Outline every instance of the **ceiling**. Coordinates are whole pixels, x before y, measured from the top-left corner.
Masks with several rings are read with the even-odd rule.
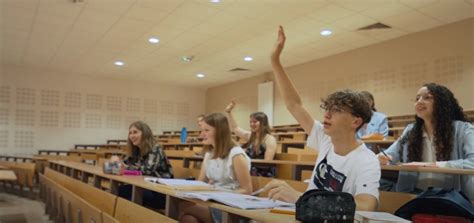
[[[0,0],[2,65],[22,67],[60,73],[66,75],[83,75],[99,77],[149,81],[174,85],[206,88],[250,77],[270,71],[269,55],[276,37],[277,25],[283,25],[287,35],[287,42],[283,59],[286,66],[294,65],[394,38],[461,20],[474,16],[474,0],[223,0],[219,3],[213,3],[208,0]],[[372,24],[380,21],[394,28],[357,32],[358,28]],[[319,34],[323,28],[331,28],[334,34],[326,38]],[[153,36],[161,39],[158,44],[150,44],[147,39]],[[180,57],[194,55],[194,61],[186,63]],[[229,72],[234,68],[245,68],[251,71]],[[125,65],[121,67],[114,65],[115,60],[124,61]],[[242,59],[246,56],[253,56],[253,61],[247,62]],[[196,77],[196,73],[203,73],[207,76],[201,79]]]

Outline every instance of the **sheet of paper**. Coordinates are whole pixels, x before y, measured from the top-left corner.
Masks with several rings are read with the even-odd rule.
[[[404,219],[389,213],[383,212],[378,212],[360,211],[356,211],[356,216],[358,215],[370,220],[373,220],[387,222],[411,222]]]

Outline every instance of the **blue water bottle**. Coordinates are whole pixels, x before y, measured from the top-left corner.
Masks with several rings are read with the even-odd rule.
[[[181,131],[180,139],[181,143],[186,143],[187,139],[187,131],[186,127],[183,127]]]

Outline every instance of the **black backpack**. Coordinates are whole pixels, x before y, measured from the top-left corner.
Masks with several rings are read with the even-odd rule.
[[[471,202],[467,196],[463,192],[452,189],[446,189],[429,187],[427,190],[421,193],[414,199],[410,201],[398,209],[394,214],[407,220],[411,220],[413,215],[418,214],[428,214],[437,215],[454,216],[466,218],[474,221],[474,208]]]
[[[344,192],[332,192],[318,189],[314,189],[305,192],[296,202],[296,219],[303,222],[320,223],[318,222],[335,223],[354,223],[354,218],[356,206],[353,196],[351,194]]]

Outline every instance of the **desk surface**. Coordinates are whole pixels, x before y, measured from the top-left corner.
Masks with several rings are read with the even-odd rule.
[[[12,170],[0,170],[0,180],[13,181],[17,180],[17,178],[15,174]]]
[[[9,169],[9,167],[1,165],[0,166],[0,170],[4,170]]]
[[[381,168],[382,170],[393,171],[398,171],[419,172],[424,172],[441,173],[450,174],[469,175],[474,175],[474,169],[457,169],[451,168],[431,167],[413,166],[393,165],[382,165]]]
[[[51,161],[51,163],[96,175],[105,178],[140,187],[145,189],[154,191],[168,195],[174,197],[181,199],[176,194],[177,191],[168,186],[159,184],[151,183],[144,181],[144,176],[121,176],[104,174],[101,168],[97,166],[93,166],[81,163],[77,163],[65,161]],[[292,215],[285,215],[281,214],[271,213],[269,209],[252,210],[244,210],[227,206],[222,204],[211,202],[205,202],[198,200],[191,200],[194,202],[198,203],[224,211],[233,214],[253,219],[264,222],[297,222]]]

